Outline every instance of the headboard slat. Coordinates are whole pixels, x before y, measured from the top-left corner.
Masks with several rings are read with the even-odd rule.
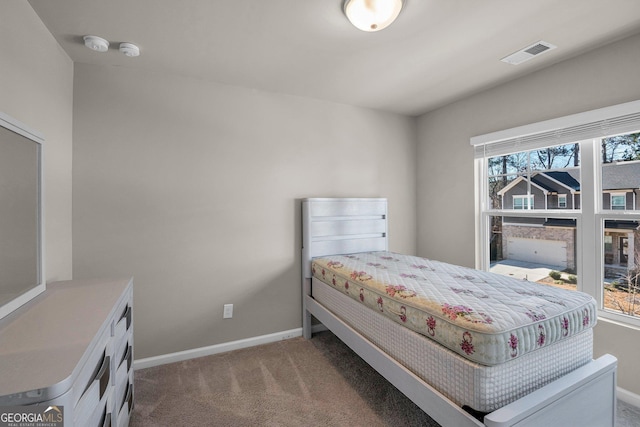
[[[376,234],[380,236],[386,233],[386,220],[380,219],[352,221],[354,220],[345,220],[341,221],[335,220],[328,220],[314,221],[312,218],[310,237],[315,240],[325,237],[345,236],[366,234],[367,235]]]
[[[347,198],[331,198],[317,199],[306,199],[310,206],[312,212],[312,216],[316,217],[327,216],[348,216],[346,217],[373,215],[386,215],[387,209],[386,199],[374,198],[369,199]]]

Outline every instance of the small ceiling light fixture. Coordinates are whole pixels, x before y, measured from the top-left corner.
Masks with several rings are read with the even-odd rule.
[[[372,32],[381,30],[392,24],[399,14],[403,6],[403,0],[345,0],[344,5],[344,13],[352,24],[357,28],[363,31]]]
[[[103,38],[96,36],[88,35],[83,37],[85,46],[95,51],[100,52],[106,52],[109,46],[109,42]]]
[[[140,55],[140,52],[139,47],[134,44],[124,42],[126,43],[121,43],[119,47],[119,51],[128,57],[136,57]]]

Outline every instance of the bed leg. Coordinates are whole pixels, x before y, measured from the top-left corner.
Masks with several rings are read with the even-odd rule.
[[[304,339],[311,339],[312,335],[312,326],[311,315],[307,309],[305,300],[308,295],[311,295],[311,279],[303,277],[302,284],[302,331]]]
[[[307,311],[305,306],[305,308],[303,308],[303,331],[302,331],[304,339],[311,339],[312,335],[311,324],[311,314]]]

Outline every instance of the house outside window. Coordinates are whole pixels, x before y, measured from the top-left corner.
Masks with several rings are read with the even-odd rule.
[[[505,263],[525,265],[524,279],[555,285],[570,286],[593,295],[601,307],[598,315],[640,327],[640,244],[640,212],[638,208],[640,193],[640,101],[623,105],[543,122],[472,138],[471,143],[476,146],[477,222],[477,267],[483,269],[498,272]],[[538,267],[549,273],[554,270],[560,274],[542,278],[533,273]],[[617,115],[616,128],[612,127],[612,111]],[[602,129],[608,129],[611,136],[602,137]],[[604,117],[601,122],[592,120],[600,116]],[[566,121],[567,128],[557,128]]]

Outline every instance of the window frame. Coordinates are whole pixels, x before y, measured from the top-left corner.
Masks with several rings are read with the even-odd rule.
[[[610,201],[610,210],[626,210],[627,202],[627,193],[625,192],[611,192],[609,193]],[[615,197],[621,197],[623,200],[623,204],[621,205],[616,204],[615,206],[613,202],[614,198]]]
[[[640,221],[640,211],[604,209],[603,203],[601,147],[602,139],[613,136],[638,132],[640,128],[640,101],[627,103],[491,133],[470,138],[475,148],[474,178],[475,182],[475,215],[476,219],[475,242],[476,268],[488,271],[490,263],[489,238],[491,231],[489,227],[490,216],[576,218],[576,270],[578,278],[578,289],[593,296],[597,300],[598,316],[634,327],[640,327],[640,316],[630,316],[604,308],[604,240],[605,220],[629,220]],[[488,159],[495,156],[578,142],[581,156],[580,164],[581,170],[580,209],[545,209],[515,210],[492,209],[488,202]],[[566,139],[562,129],[579,129],[582,125],[586,130],[582,133],[587,136],[579,138],[580,132],[566,132],[572,139]],[[547,139],[544,145],[539,143],[543,134],[559,137],[556,141]],[[617,127],[608,127],[610,121],[618,123]]]
[[[527,195],[513,195],[512,198],[512,202],[513,210],[519,210],[517,211],[526,210],[532,210],[535,205],[535,201],[534,196],[533,194],[529,194]],[[521,207],[516,207],[516,200],[522,200]],[[528,199],[528,204],[524,202]]]
[[[568,207],[568,195],[566,194],[559,194],[557,195],[558,199],[558,209],[567,209]],[[562,200],[562,204],[561,202]]]

